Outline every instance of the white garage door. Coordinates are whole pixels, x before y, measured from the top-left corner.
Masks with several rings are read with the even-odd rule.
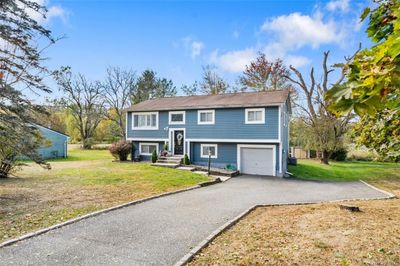
[[[262,175],[274,175],[274,154],[272,148],[258,148],[242,147],[240,151],[241,152],[240,157],[241,169],[241,173],[245,174]]]

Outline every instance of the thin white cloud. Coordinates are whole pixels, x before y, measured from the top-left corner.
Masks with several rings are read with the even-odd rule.
[[[323,21],[323,17],[321,13],[317,12],[312,15],[314,16],[303,15],[297,12],[287,15],[283,15],[269,19],[262,25],[261,30],[269,34],[275,35],[279,43],[288,50],[301,48],[305,46],[310,46],[315,49],[319,47],[321,44],[340,43],[343,39],[343,34],[333,20],[327,21]]]
[[[284,62],[287,63],[285,64],[289,66],[291,65],[296,68],[300,68],[307,65],[311,63],[311,60],[308,58],[304,56],[291,55],[287,55],[286,57],[285,55]]]
[[[50,20],[54,18],[60,18],[65,22],[67,18],[68,14],[67,13],[61,6],[57,5],[58,6],[52,6],[48,8],[48,11],[46,15],[47,16],[47,20]]]
[[[204,47],[204,44],[201,42],[197,41],[193,41],[191,44],[191,55],[192,59],[194,59],[198,56],[199,56]]]
[[[240,36],[240,34],[238,30],[234,30],[236,31],[233,31],[232,36],[234,39],[238,39]]]
[[[245,66],[249,64],[252,60],[256,58],[257,54],[255,50],[251,48],[242,50],[232,51],[219,55],[218,50],[213,51],[210,57],[210,62],[216,65],[222,70],[229,72],[242,72],[245,68]]]
[[[326,4],[326,8],[330,11],[337,11],[348,12],[350,7],[350,0],[331,0]]]
[[[319,11],[310,16],[295,12],[290,14],[274,17],[266,20],[261,27],[261,32],[266,34],[270,37],[267,42],[256,47],[250,47],[240,50],[230,51],[221,54],[216,51],[210,56],[210,62],[215,64],[222,70],[229,72],[240,72],[244,70],[246,66],[257,56],[257,51],[263,52],[269,60],[283,59],[287,65],[292,65],[296,67],[301,67],[308,64],[312,61],[305,56],[301,56],[294,54],[300,49],[307,46],[315,49],[324,44],[330,44],[334,43],[339,44],[343,41],[345,35],[341,28],[332,20],[324,20],[322,15]]]
[[[37,3],[41,6],[46,6],[47,8],[46,18],[44,18],[42,14],[31,9],[26,9],[28,16],[35,20],[40,24],[47,23],[51,20],[55,18],[59,18],[63,20],[65,22],[67,18],[68,14],[65,9],[64,9],[59,5],[51,5],[50,1],[46,0],[31,0]]]
[[[193,60],[201,54],[205,46],[203,42],[195,40],[191,37],[187,36],[189,37],[182,38],[182,43],[185,50],[189,52],[190,55]]]

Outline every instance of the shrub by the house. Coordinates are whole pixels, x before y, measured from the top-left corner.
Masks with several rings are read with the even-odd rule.
[[[183,160],[184,165],[190,165],[190,160],[187,154],[185,154]]]
[[[153,164],[154,163],[158,160],[156,159],[158,159],[156,150],[153,150],[151,158]]]
[[[123,140],[117,142],[112,144],[109,148],[109,150],[113,157],[121,161],[126,161],[131,151],[132,145],[130,142]]]

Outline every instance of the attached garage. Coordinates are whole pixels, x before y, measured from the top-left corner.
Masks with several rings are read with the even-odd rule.
[[[237,157],[238,163],[237,163],[239,171],[243,174],[260,175],[265,175],[276,176],[276,149],[275,145],[242,145],[238,145],[237,150]]]

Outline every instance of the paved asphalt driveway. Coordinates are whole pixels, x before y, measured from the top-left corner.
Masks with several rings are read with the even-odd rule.
[[[388,196],[367,186],[360,182],[352,182],[342,183],[287,180],[277,178],[242,176],[230,180],[224,183],[167,196],[124,208],[87,219],[75,223],[0,249],[0,265],[105,265],[171,265],[175,263],[195,246],[220,226],[249,208],[256,204],[315,202],[347,199],[387,197]]]

